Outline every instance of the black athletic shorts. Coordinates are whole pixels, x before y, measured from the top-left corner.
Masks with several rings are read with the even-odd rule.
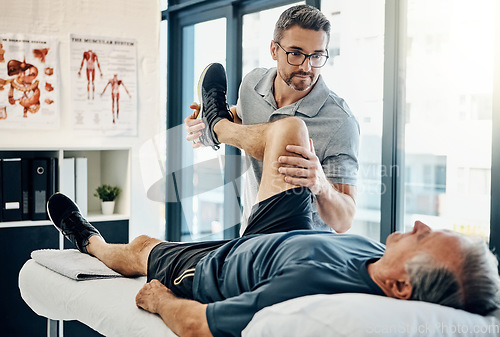
[[[148,259],[148,282],[154,279],[158,280],[173,292],[176,296],[192,299],[192,285],[196,264],[210,252],[222,246],[230,240],[219,240],[217,241],[195,242],[182,243],[166,242],[160,243],[152,249]],[[312,229],[312,194],[308,188],[298,187],[277,194],[253,206],[246,230],[242,236],[256,234],[266,234],[306,229]]]
[[[158,280],[173,292],[176,296],[185,298],[192,299],[192,285],[196,264],[205,256],[210,252],[220,247],[230,240],[221,240],[219,241],[195,242],[180,243],[176,242],[164,242],[160,243],[153,248],[149,256],[148,261],[147,281],[154,279]]]

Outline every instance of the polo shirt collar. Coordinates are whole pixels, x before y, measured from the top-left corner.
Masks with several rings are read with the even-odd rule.
[[[277,72],[277,68],[270,68],[265,74],[257,84],[255,88],[256,92],[262,96],[266,102],[272,106],[277,110],[277,105],[274,96],[274,92],[273,88],[274,84],[274,79],[276,78]]]
[[[294,106],[293,112],[299,112],[309,117],[313,117],[318,114],[319,111],[329,96],[330,92],[321,75],[320,75],[314,87],[306,96],[295,103]],[[274,80],[277,75],[277,68],[271,68],[255,86],[255,91],[259,94],[272,106],[277,110],[277,105],[274,96],[273,90]]]

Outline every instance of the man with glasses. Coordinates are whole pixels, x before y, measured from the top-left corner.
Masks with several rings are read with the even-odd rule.
[[[307,147],[293,146],[287,147],[288,155],[280,157],[280,172],[287,183],[309,188],[315,198],[314,229],[333,229],[338,232],[346,232],[351,226],[355,212],[356,184],[358,161],[359,125],[346,103],[328,88],[320,75],[320,71],[328,59],[328,45],[330,34],[330,24],[327,18],[316,8],[306,5],[298,5],[284,11],[276,24],[273,40],[270,46],[271,55],[278,67],[269,69],[258,68],[246,75],[241,84],[238,104],[225,114],[224,122],[206,126],[207,122],[202,116],[204,110],[196,103],[191,104],[194,113],[185,119],[188,141],[193,141],[194,148],[204,145],[217,149],[220,142],[241,148],[241,142],[244,135],[242,130],[235,131],[235,125],[240,124],[257,127],[259,124],[271,122],[286,117],[295,116],[301,118],[307,126],[311,139],[310,143]],[[246,181],[242,227],[243,233],[252,206],[255,201],[262,174],[262,160],[257,153],[247,153],[251,166]],[[209,128],[216,131],[205,137]],[[221,95],[225,95],[225,90],[220,89]],[[214,90],[209,95],[217,95]],[[206,81],[212,80],[205,76]]]

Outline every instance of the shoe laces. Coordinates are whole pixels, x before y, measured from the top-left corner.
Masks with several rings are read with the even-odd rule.
[[[83,223],[87,223],[88,222],[83,216],[80,212],[73,212],[72,216],[76,218],[79,222]]]
[[[210,119],[210,123],[214,118],[218,117],[222,117],[226,118],[228,117],[233,118],[233,116],[227,105],[225,91],[218,88],[211,88],[207,93],[207,102],[205,107],[206,111],[212,112],[206,116]]]
[[[71,224],[80,223],[88,223],[88,221],[84,218],[80,212],[77,212],[75,211],[64,220],[67,223],[73,223]]]

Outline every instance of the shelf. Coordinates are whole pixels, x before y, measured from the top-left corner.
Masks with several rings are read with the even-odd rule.
[[[44,220],[34,221],[29,220],[25,221],[18,221],[0,222],[0,229],[5,228],[27,227],[44,226],[51,226],[54,224],[49,220]],[[94,214],[90,213],[85,217],[90,223],[96,222],[113,221],[126,220],[130,219],[129,215],[119,214],[106,215],[98,214]]]
[[[63,172],[64,158],[87,158],[87,201],[88,217],[89,221],[100,221],[129,220],[130,208],[130,184],[131,179],[130,148],[110,148],[99,149],[91,148],[87,149],[83,148],[58,148],[22,149],[23,150],[11,149],[0,149],[0,158],[19,158],[31,160],[41,158],[57,158],[57,162],[56,191],[61,191],[61,172]],[[99,199],[94,196],[96,188],[102,184],[107,184],[120,187],[122,191],[116,200],[115,207],[115,214],[108,216],[101,215],[101,204]],[[0,228],[13,227],[38,226],[51,225],[50,220],[31,221],[18,221],[0,222]]]
[[[99,214],[95,214],[89,213],[87,217],[85,218],[90,222],[97,222],[110,221],[125,220],[129,220],[130,216],[129,215],[117,214],[107,215]]]

